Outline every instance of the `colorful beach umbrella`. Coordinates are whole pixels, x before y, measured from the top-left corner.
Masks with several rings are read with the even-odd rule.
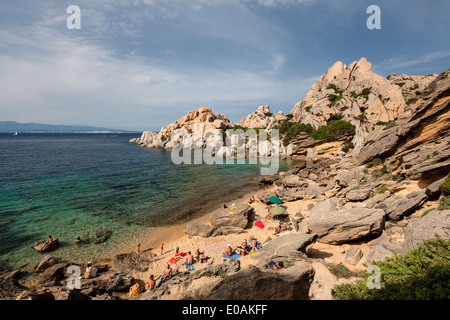
[[[286,209],[285,208],[280,206],[278,206],[271,208],[269,211],[270,213],[274,215],[278,215],[282,214],[286,212]]]
[[[274,196],[272,196],[268,198],[268,201],[274,204],[279,204],[283,203],[282,199],[278,197]]]
[[[298,232],[299,228],[299,227],[296,221],[293,217],[289,215],[290,220],[292,223],[296,232]]]

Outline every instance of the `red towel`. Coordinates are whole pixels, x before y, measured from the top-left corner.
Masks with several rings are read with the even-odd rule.
[[[255,226],[260,227],[262,230],[264,228],[264,224],[260,221],[256,221],[258,222],[255,222]]]
[[[187,255],[186,253],[182,252],[181,252],[177,255],[183,257]]]
[[[169,263],[170,262],[174,264],[178,262],[181,258],[179,257],[175,258],[177,257],[171,257],[173,258],[169,259]]]

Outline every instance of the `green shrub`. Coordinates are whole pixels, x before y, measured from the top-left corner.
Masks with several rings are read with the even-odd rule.
[[[416,102],[416,100],[417,102],[419,98],[411,98],[405,103],[408,105],[409,105]]]
[[[329,94],[328,97],[329,102],[330,100],[331,106],[334,106],[338,101],[342,99],[342,95]]]
[[[450,208],[450,196],[444,196],[440,201],[438,206],[438,210],[449,210]]]
[[[348,142],[345,142],[342,148],[342,152],[343,151],[346,153],[350,151],[350,149],[353,149],[354,148],[354,144],[350,141],[346,141]]]
[[[367,286],[367,279],[371,274],[367,273],[361,274],[365,279],[358,280],[356,284],[348,284],[336,285],[332,291],[332,295],[335,299],[344,300],[418,300],[441,299],[450,299],[450,240],[436,237],[418,245],[416,249],[409,252],[401,257],[397,256],[388,258],[383,262],[379,262],[372,263],[380,268],[381,285],[381,289],[369,289]]]
[[[353,272],[349,270],[346,266],[341,263],[337,264],[329,263],[327,263],[326,266],[332,274],[336,276],[338,278],[348,278],[355,277],[359,276],[359,273]]]
[[[354,135],[356,127],[350,123],[343,120],[332,120],[327,123],[327,125],[311,132],[310,136],[316,140],[322,140],[338,138],[344,136],[350,135]]]
[[[439,187],[444,194],[449,195],[450,193],[450,176],[447,176],[447,177],[442,184],[439,185]]]

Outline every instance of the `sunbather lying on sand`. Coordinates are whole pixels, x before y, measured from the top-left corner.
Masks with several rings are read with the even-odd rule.
[[[268,262],[265,266],[266,269],[272,269],[276,270],[278,269],[282,269],[284,266],[282,261],[276,262],[275,262],[272,260]]]

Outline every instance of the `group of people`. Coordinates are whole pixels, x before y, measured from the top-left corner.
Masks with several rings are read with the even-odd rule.
[[[197,248],[194,256],[190,250],[187,254],[181,253],[178,245],[175,249],[175,253],[174,257],[178,257],[181,255],[186,255],[185,262],[186,268],[189,270],[194,270],[193,264],[196,262],[204,263],[209,257],[202,252]],[[171,267],[170,263],[167,263],[166,268],[161,275],[155,278],[153,274],[150,275],[149,278],[145,284],[146,285],[146,289],[150,290],[154,289],[157,285],[156,286],[156,282],[159,278],[161,284],[168,280],[172,278],[173,274],[173,270]],[[161,254],[163,254],[163,243],[161,246]]]
[[[235,248],[232,247],[231,244],[228,244],[225,251],[224,250],[223,254],[230,258],[233,254],[239,254],[244,256],[248,254],[253,250],[259,249],[261,248],[261,244],[252,234],[249,238],[249,240],[245,239],[244,240],[240,245]]]
[[[276,235],[284,231],[288,231],[292,230],[292,227],[287,224],[283,223],[280,222],[278,226],[274,228],[272,234]]]

